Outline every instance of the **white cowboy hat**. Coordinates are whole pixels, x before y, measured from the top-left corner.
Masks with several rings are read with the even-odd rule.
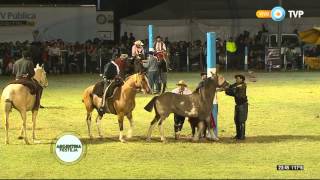
[[[142,41],[138,40],[134,42],[135,45],[139,45],[143,46],[144,44],[143,45]]]
[[[128,54],[121,54],[120,57],[121,59],[125,59],[128,58]]]
[[[187,87],[187,85],[184,80],[181,80],[175,85],[179,86],[183,86]]]

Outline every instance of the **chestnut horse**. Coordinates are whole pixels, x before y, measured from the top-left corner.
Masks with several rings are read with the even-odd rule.
[[[19,111],[23,122],[21,130],[21,135],[18,139],[23,138],[26,144],[30,144],[27,137],[26,126],[26,121],[27,117],[26,115],[27,111],[32,111],[32,123],[33,125],[32,129],[33,133],[33,143],[36,138],[35,133],[36,121],[36,117],[39,110],[33,110],[34,104],[36,99],[36,95],[31,95],[29,88],[21,84],[8,84],[4,89],[1,96],[1,102],[3,109],[5,117],[5,128],[6,132],[5,139],[5,144],[9,144],[8,130],[9,128],[9,115],[12,109],[13,108]],[[34,70],[35,72],[33,79],[37,81],[43,87],[48,87],[48,82],[44,68],[38,64]]]
[[[135,107],[135,97],[137,93],[137,89],[142,89],[144,92],[149,93],[151,92],[147,77],[142,73],[138,73],[133,75],[129,76],[122,86],[115,90],[113,97],[114,101],[113,104],[117,114],[120,132],[119,139],[121,142],[125,142],[123,135],[123,120],[125,115],[128,118],[130,125],[128,132],[127,138],[131,138],[133,129],[133,121],[132,112]],[[94,85],[92,85],[87,88],[84,91],[82,100],[85,106],[87,113],[86,119],[88,128],[89,137],[92,138],[91,129],[91,124],[92,110],[100,108],[102,98],[97,97],[92,95],[92,90],[93,92]],[[96,121],[97,126],[99,135],[102,139],[103,136],[101,130],[101,122],[102,116],[98,114]]]

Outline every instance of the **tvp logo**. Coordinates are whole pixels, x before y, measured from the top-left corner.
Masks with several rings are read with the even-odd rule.
[[[285,17],[286,13],[284,9],[280,6],[278,6],[274,7],[271,11],[271,18],[275,21],[282,21]]]
[[[271,18],[273,20],[278,22],[284,20],[286,16],[286,10],[280,6],[276,6],[271,10],[257,10],[256,13],[257,18],[262,18],[266,19]],[[300,18],[304,15],[304,11],[302,10],[288,10],[289,18]]]

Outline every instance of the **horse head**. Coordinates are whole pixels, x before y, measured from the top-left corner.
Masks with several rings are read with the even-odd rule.
[[[37,80],[42,87],[46,87],[48,86],[48,82],[45,70],[44,69],[44,65],[41,65],[41,67],[38,63],[36,66],[36,68],[34,68],[35,74],[33,78]]]
[[[135,82],[136,89],[137,88],[141,88],[143,92],[148,93],[148,94],[151,93],[151,89],[149,83],[149,82],[145,74],[146,73],[139,72],[141,73],[137,73],[133,75]]]
[[[208,77],[211,79],[215,81],[216,82],[216,86],[219,88],[223,88],[224,89],[228,84],[224,77],[222,75],[216,74],[211,71],[210,70],[211,76],[212,77]]]

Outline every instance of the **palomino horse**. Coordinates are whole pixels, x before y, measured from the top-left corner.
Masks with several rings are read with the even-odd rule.
[[[128,77],[123,86],[117,89],[114,94],[114,100],[113,104],[115,109],[117,113],[120,132],[119,139],[121,142],[125,142],[123,135],[123,120],[125,115],[130,123],[130,128],[128,132],[127,138],[132,138],[133,122],[132,112],[135,107],[135,98],[136,94],[140,88],[147,93],[151,93],[150,87],[148,83],[148,79],[146,77],[143,73],[138,73]],[[83,96],[83,102],[86,108],[87,112],[87,118],[86,118],[88,129],[89,137],[92,138],[91,129],[91,122],[92,110],[100,108],[102,98],[93,98],[92,92],[95,85],[92,85],[85,89]],[[101,130],[101,122],[102,116],[98,114],[96,121],[97,126],[99,135],[102,139],[103,136]]]
[[[23,138],[26,144],[30,144],[27,137],[26,125],[26,121],[27,117],[26,115],[27,111],[32,111],[32,119],[33,143],[36,138],[35,134],[36,122],[36,117],[39,110],[33,110],[34,104],[36,99],[36,95],[31,95],[29,88],[21,84],[8,84],[4,89],[2,93],[1,99],[1,103],[4,111],[5,117],[5,128],[6,132],[5,139],[5,144],[9,144],[8,130],[9,128],[9,115],[12,109],[13,108],[19,111],[23,122],[21,130],[21,136],[18,138]],[[48,87],[48,82],[44,68],[38,64],[35,69],[35,74],[33,78],[35,80],[43,87]]]

